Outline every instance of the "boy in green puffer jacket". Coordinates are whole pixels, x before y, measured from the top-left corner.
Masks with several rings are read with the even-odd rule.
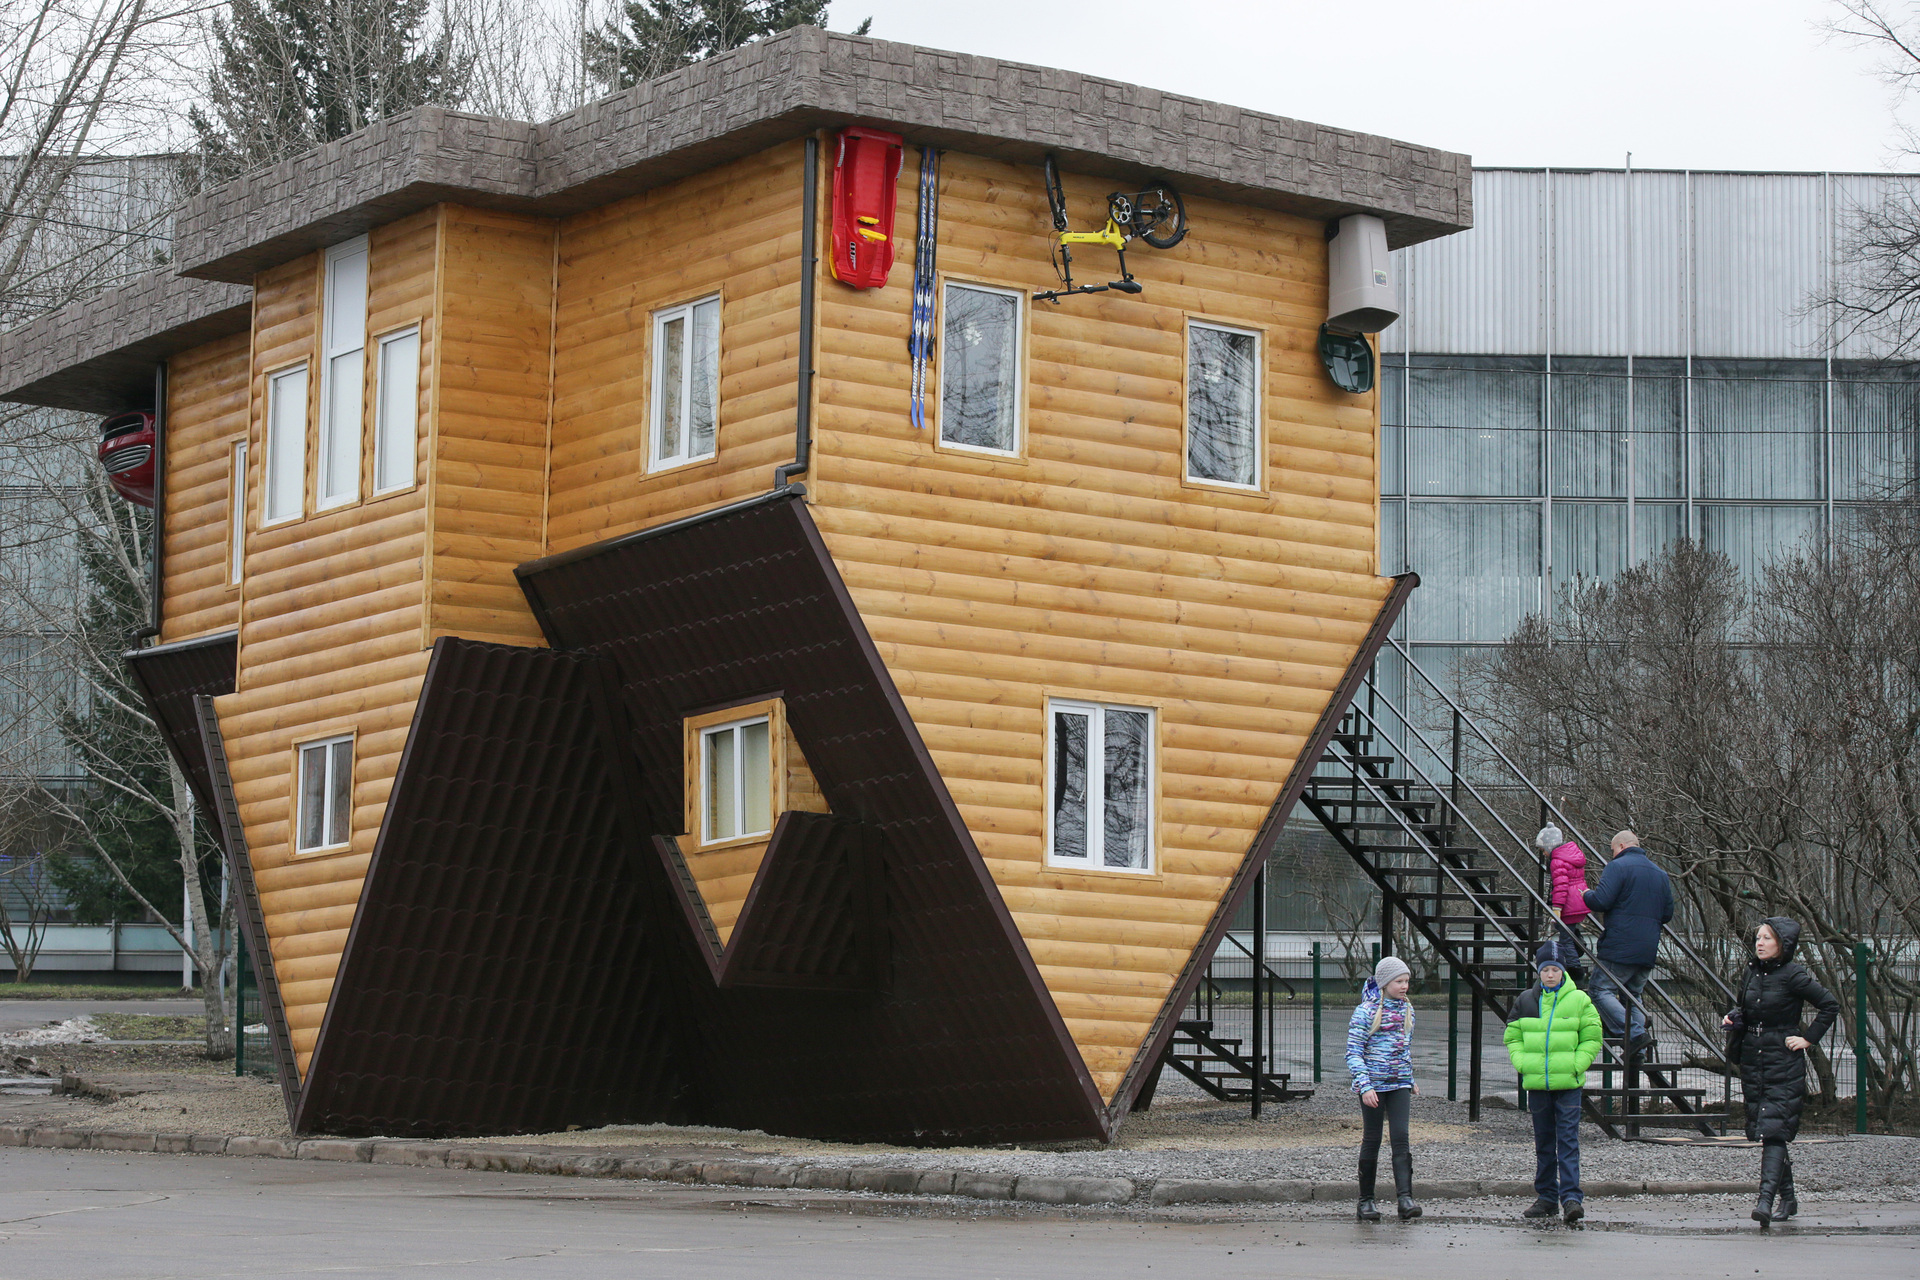
[[[1535,1203],[1522,1213],[1527,1218],[1549,1217],[1560,1211],[1570,1226],[1585,1217],[1579,1178],[1579,1129],[1582,1093],[1588,1071],[1602,1045],[1602,1022],[1594,1004],[1566,974],[1568,958],[1557,940],[1546,941],[1533,958],[1540,981],[1516,998],[1503,1038],[1527,1096],[1536,1142]]]

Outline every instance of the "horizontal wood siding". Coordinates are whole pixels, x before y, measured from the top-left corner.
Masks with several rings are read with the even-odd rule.
[[[246,437],[248,423],[250,334],[240,333],[179,354],[169,359],[165,419],[165,533],[163,563],[162,642],[172,642],[234,629],[239,617],[239,587],[229,581],[232,446]]]
[[[1327,294],[1321,223],[1190,197],[1191,234],[1170,252],[1137,245],[1128,262],[1146,290],[1138,297],[1105,294],[1030,305],[1022,457],[1005,459],[938,449],[909,422],[911,245],[902,243],[888,287],[871,292],[821,285],[817,444],[808,485],[815,515],[869,629],[1102,1093],[1112,1098],[1389,587],[1376,568],[1376,404],[1333,389],[1313,349]],[[1044,840],[1044,702],[1055,695],[1153,707],[1159,712],[1157,865],[1152,875],[1048,868]],[[1185,331],[1190,317],[1255,329],[1262,335],[1265,457],[1262,492],[1229,492],[1183,482]],[[948,152],[942,161],[938,268],[949,277],[1028,291],[1054,286],[1039,170]],[[1067,177],[1074,227],[1097,227],[1111,182]],[[1076,281],[1101,282],[1117,274],[1111,251],[1083,247],[1075,256]],[[912,152],[901,178],[899,227],[910,237],[918,192]],[[937,408],[938,365],[929,373],[929,424]]]
[[[797,374],[802,143],[796,141],[570,219],[560,231],[549,551],[562,551],[750,496],[772,487],[774,467],[792,458]],[[717,292],[722,296],[720,405],[716,458],[649,476],[645,470],[652,312]]]
[[[552,221],[447,205],[443,210],[443,268],[439,309],[439,397],[431,535],[433,555],[429,640],[448,634],[501,643],[543,645],[544,639],[513,574],[513,567],[543,554],[556,226]]]
[[[300,1070],[307,1069],[429,658],[423,646],[428,480],[399,492],[267,529],[259,528],[266,373],[302,359],[315,361],[319,297],[319,258],[313,254],[257,277],[250,421],[249,536],[242,593],[238,691],[216,701]],[[417,322],[423,327],[419,459],[427,457],[432,433],[437,211],[428,210],[371,233],[368,332],[375,335]],[[356,734],[350,845],[344,852],[295,856],[292,845],[294,744],[338,732]],[[307,512],[313,512],[312,407],[310,402]],[[317,398],[318,374],[310,378],[310,399]]]

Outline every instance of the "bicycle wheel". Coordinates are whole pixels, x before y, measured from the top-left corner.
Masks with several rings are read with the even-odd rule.
[[[1065,232],[1069,225],[1067,217],[1064,193],[1055,156],[1048,154],[1045,159],[1044,166],[1045,191],[1055,231]]]
[[[1170,248],[1180,242],[1188,231],[1183,201],[1175,189],[1163,180],[1154,180],[1134,198],[1133,231],[1150,246],[1160,249]]]

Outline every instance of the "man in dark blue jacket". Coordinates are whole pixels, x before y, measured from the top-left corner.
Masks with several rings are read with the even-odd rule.
[[[1595,953],[1598,962],[1588,991],[1610,1037],[1628,1034],[1629,1012],[1620,992],[1623,987],[1637,1002],[1656,964],[1662,926],[1674,917],[1674,901],[1669,875],[1649,858],[1635,833],[1624,829],[1611,839],[1612,857],[1596,887],[1583,893],[1587,908],[1604,916],[1604,929]],[[1641,1050],[1654,1043],[1637,1004],[1631,1011],[1631,1046]]]

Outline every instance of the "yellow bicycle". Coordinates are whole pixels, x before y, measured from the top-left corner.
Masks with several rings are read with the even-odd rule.
[[[1062,288],[1035,293],[1035,300],[1056,302],[1069,295],[1110,291],[1139,295],[1144,287],[1132,277],[1126,265],[1125,250],[1132,239],[1139,238],[1153,248],[1168,249],[1180,242],[1188,231],[1183,201],[1170,183],[1155,178],[1140,192],[1112,192],[1108,198],[1106,224],[1097,232],[1070,232],[1064,193],[1055,156],[1049,155],[1044,162],[1045,188],[1056,236],[1052,262],[1062,281]],[[1075,286],[1071,277],[1072,247],[1078,244],[1111,247],[1118,257],[1121,278],[1104,284]]]

